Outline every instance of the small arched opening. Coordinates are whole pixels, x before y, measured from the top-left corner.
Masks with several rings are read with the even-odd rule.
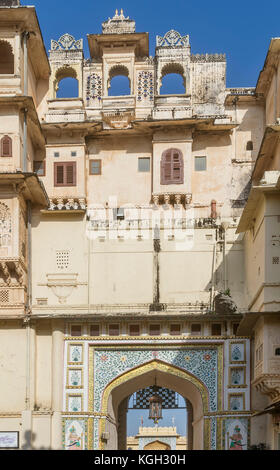
[[[1,40],[0,43],[0,74],[14,74],[14,56],[12,47],[10,43],[6,41]]]
[[[174,95],[186,94],[186,78],[184,69],[182,65],[178,64],[169,64],[162,68],[161,77],[161,82],[160,95],[169,95],[176,94]]]
[[[111,68],[109,73],[108,88],[108,96],[127,96],[131,94],[130,80],[129,76],[129,72],[128,68],[122,65],[118,65]]]
[[[79,84],[76,71],[70,67],[64,67],[66,68],[59,69],[56,74],[56,79],[54,84],[55,90],[56,98],[60,99],[63,98],[75,98],[79,97]]]

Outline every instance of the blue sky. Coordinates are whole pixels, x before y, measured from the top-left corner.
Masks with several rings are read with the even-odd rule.
[[[106,0],[102,2],[94,0],[21,0],[22,5],[35,5],[47,51],[50,49],[50,39],[57,39],[67,31],[78,39],[83,37],[85,46],[85,54],[88,58],[86,34],[91,33],[101,33],[101,23],[109,17],[114,16],[115,9],[123,8],[125,15],[135,20],[137,32],[150,32],[150,55],[154,55],[155,41],[156,35],[164,35],[169,29],[177,29],[182,35],[189,34],[192,53],[226,53],[228,63],[227,72],[227,86],[255,86],[259,72],[262,68],[271,38],[280,36],[280,0],[271,0],[267,3],[256,0],[237,0],[230,2],[219,0],[206,1],[202,0],[175,0],[171,2],[166,0],[142,0],[134,3],[129,0]]]

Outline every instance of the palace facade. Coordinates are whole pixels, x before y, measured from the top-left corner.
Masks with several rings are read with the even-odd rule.
[[[155,55],[150,57],[148,33],[136,33],[135,21],[118,12],[102,24],[102,34],[88,34],[90,59],[84,57],[83,40],[66,33],[52,41],[47,55],[34,7],[21,6],[18,0],[1,0],[0,5],[0,313],[0,446],[30,449],[127,449],[126,415],[130,395],[155,384],[183,395],[188,412],[187,449],[229,449],[263,443],[273,449],[280,449],[280,63],[280,38],[272,39],[256,88],[226,88],[226,58],[224,54],[191,54],[190,37],[171,30],[156,39]],[[186,93],[161,95],[162,84],[168,74],[180,74]],[[66,78],[76,79],[78,87],[77,97],[58,98],[59,85]],[[126,77],[131,93],[112,97],[111,85],[117,76]]]

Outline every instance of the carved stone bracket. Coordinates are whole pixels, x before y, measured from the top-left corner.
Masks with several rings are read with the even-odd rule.
[[[279,399],[280,395],[280,374],[263,374],[252,382],[252,384],[256,389],[258,391],[266,395],[267,395],[273,400]]]
[[[113,112],[111,113],[102,113],[102,118],[105,123],[111,128],[118,129],[126,129],[130,127],[131,127],[131,122],[135,117],[135,112],[131,112],[127,111],[129,112],[123,112],[117,113]]]
[[[3,274],[4,280],[6,285],[9,286],[11,285],[11,277],[10,272],[8,268],[7,262],[3,261],[1,261],[0,264],[1,270]]]
[[[22,285],[24,281],[24,271],[25,273],[24,267],[21,260],[19,259],[12,259],[6,258],[8,259],[2,259],[0,262],[0,267],[4,281],[5,285],[10,286],[17,284],[16,285],[22,286]],[[12,277],[16,277],[16,282],[12,282]]]
[[[61,197],[50,198],[50,205],[48,211],[63,211],[61,210],[68,211],[73,211],[77,210],[81,211],[81,210],[85,211],[86,209],[86,199],[84,198],[70,197],[65,197],[61,196]]]
[[[162,193],[153,193],[152,198],[152,200],[153,204],[157,205],[161,204],[168,205],[173,204],[178,205],[182,204],[186,206],[188,206],[191,202],[192,198],[192,194],[190,193],[178,193],[168,192],[164,192]]]

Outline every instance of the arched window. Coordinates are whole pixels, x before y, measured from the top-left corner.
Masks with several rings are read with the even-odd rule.
[[[66,77],[59,82],[59,84],[57,92],[57,98],[77,98],[79,95],[79,88],[77,79],[69,77]]]
[[[65,66],[56,71],[56,78],[54,84],[56,94],[56,98],[74,98],[79,97],[79,84],[77,78],[77,74],[75,70],[71,67],[67,67]]]
[[[11,44],[5,41],[0,41],[0,74],[14,74],[14,56]]]
[[[5,135],[6,136],[2,137],[0,145],[1,149],[1,157],[12,157],[12,140],[9,136]]]
[[[253,149],[253,142],[252,141],[248,141],[246,146],[246,150],[248,151],[252,151]]]
[[[169,64],[164,66],[161,72],[161,84],[160,93],[161,95],[176,94],[176,95],[181,94],[186,94],[186,82],[185,73],[183,67],[179,64]]]
[[[182,184],[184,181],[184,167],[183,156],[180,150],[176,149],[168,149],[162,154],[161,163],[161,184]]]
[[[118,65],[111,68],[109,75],[108,92],[108,96],[122,96],[131,94],[130,86],[129,71],[126,67],[122,65]]]

